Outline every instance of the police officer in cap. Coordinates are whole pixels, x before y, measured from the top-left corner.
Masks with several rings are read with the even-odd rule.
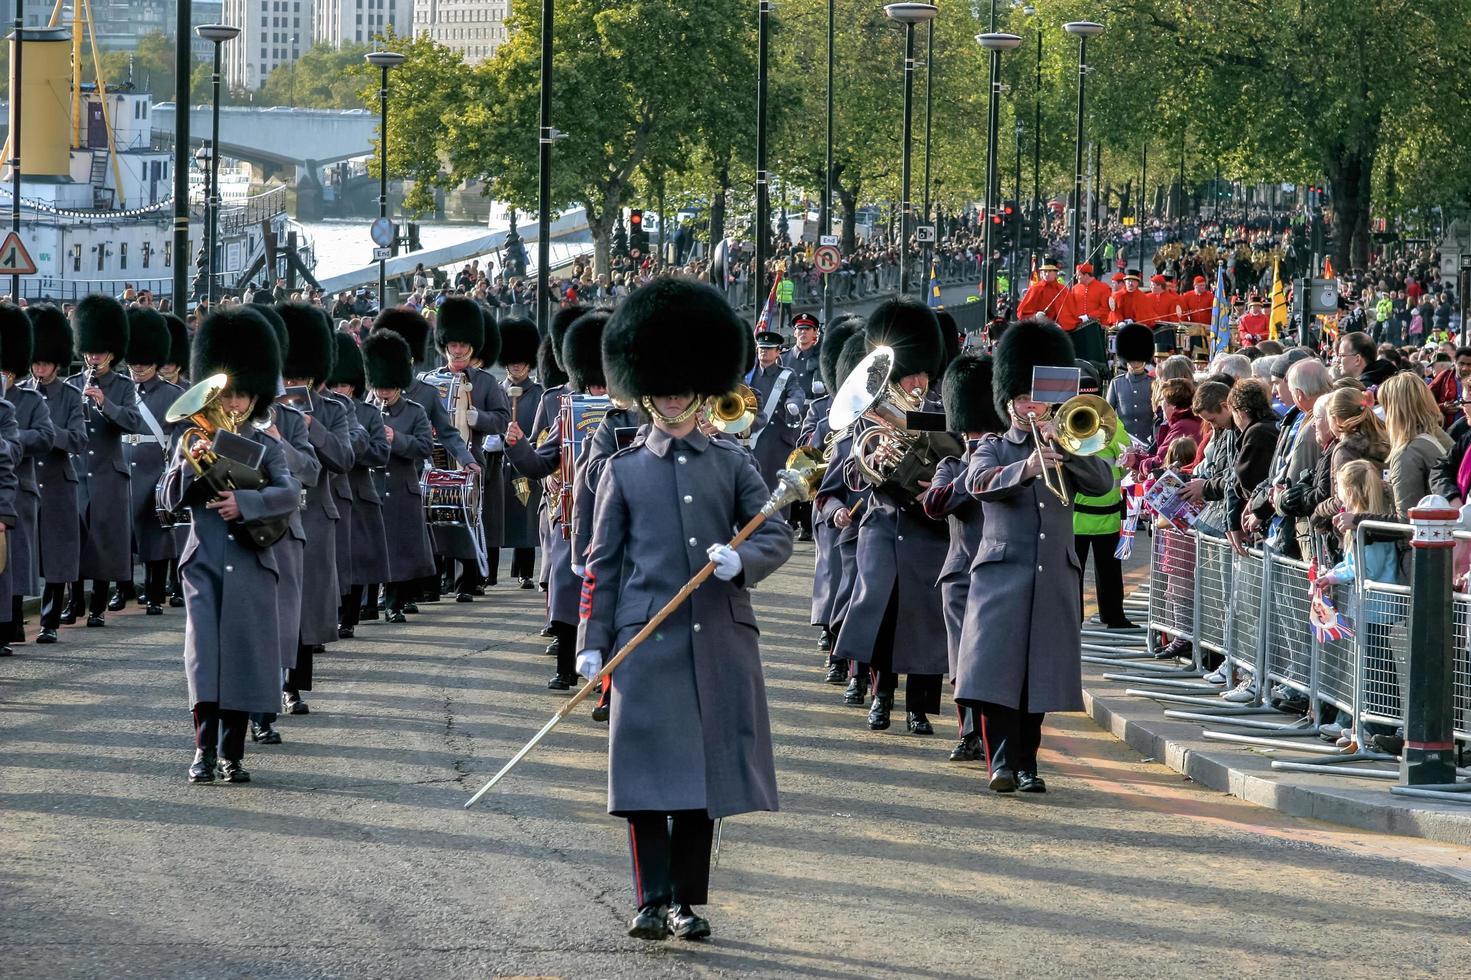
[[[756,334],[757,365],[751,372],[748,383],[758,395],[757,417],[750,430],[750,447],[760,472],[769,489],[776,486],[778,473],[796,445],[801,426],[806,397],[794,370],[781,364],[782,335],[773,331],[762,331]]]

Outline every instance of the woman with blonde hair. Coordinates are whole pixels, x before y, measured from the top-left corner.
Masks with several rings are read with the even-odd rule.
[[[1387,460],[1395,511],[1401,520],[1407,519],[1408,510],[1429,492],[1431,479],[1442,459],[1452,447],[1452,441],[1442,428],[1442,415],[1426,381],[1407,372],[1401,372],[1392,376],[1379,386],[1377,401],[1383,408],[1391,449]]]

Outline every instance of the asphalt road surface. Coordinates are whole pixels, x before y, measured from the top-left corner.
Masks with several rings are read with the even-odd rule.
[[[841,705],[839,688],[824,684],[806,613],[811,545],[799,545],[795,559],[760,591],[759,602],[783,811],[728,819],[707,913],[715,931],[708,943],[643,943],[623,935],[632,904],[624,824],[605,815],[604,731],[580,709],[509,779],[470,812],[460,806],[566,697],[547,691],[540,594],[501,587],[472,605],[430,605],[406,627],[370,624],[320,658],[311,715],[282,720],[283,745],[247,751],[253,784],[190,786],[184,776],[192,752],[180,647],[182,615],[111,614],[107,629],[66,628],[60,646],[26,647],[0,665],[0,975],[7,977],[632,977],[1317,976],[1334,978],[1471,974],[1471,851],[1291,819],[1197,787],[1129,750],[1081,716],[1051,717],[1043,757],[1048,795],[997,797],[983,791],[981,766],[947,763],[951,737],[867,732],[862,710]]]

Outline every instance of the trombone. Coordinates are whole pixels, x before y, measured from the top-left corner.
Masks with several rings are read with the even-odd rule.
[[[707,399],[705,408],[710,424],[720,432],[731,435],[740,435],[746,433],[754,423],[757,413],[758,399],[754,390],[745,384],[739,384],[735,390],[724,395]]]
[[[1063,451],[1074,456],[1094,456],[1112,443],[1117,433],[1118,423],[1116,412],[1105,400],[1095,395],[1080,394],[1069,399],[1051,413],[1040,418],[1034,413],[1029,413],[1027,418],[1035,443],[1039,449],[1043,443],[1037,423],[1051,417],[1053,421],[1052,441]],[[1059,461],[1050,468],[1044,465],[1042,472],[1043,484],[1064,503],[1071,503],[1071,496],[1066,483],[1062,465]]]

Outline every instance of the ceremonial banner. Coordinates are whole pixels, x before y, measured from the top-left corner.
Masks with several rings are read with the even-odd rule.
[[[1273,271],[1273,280],[1271,296],[1271,307],[1269,323],[1269,339],[1279,339],[1279,334],[1287,328],[1289,317],[1289,311],[1287,297],[1280,277],[1279,262],[1274,260]]]

